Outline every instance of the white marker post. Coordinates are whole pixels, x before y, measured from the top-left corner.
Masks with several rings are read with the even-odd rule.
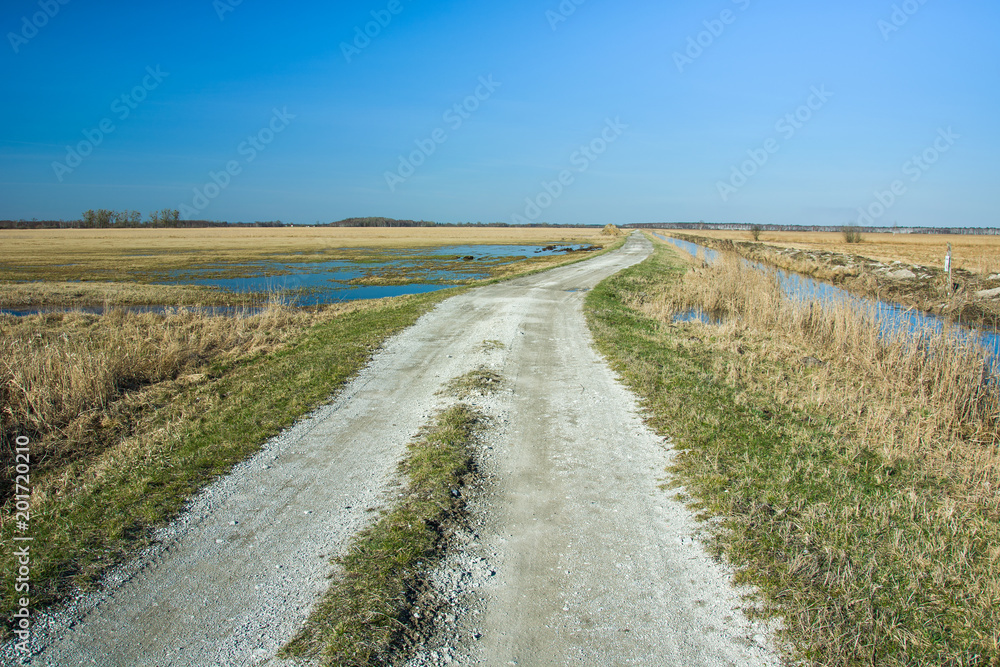
[[[948,285],[948,290],[950,293],[953,289],[952,272],[952,247],[951,243],[947,243],[947,254],[945,260],[945,271],[947,275]]]

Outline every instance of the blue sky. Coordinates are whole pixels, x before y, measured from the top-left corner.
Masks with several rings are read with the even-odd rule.
[[[0,11],[0,90],[0,218],[76,219],[85,209],[179,209],[189,218],[236,221],[324,222],[354,216],[383,216],[451,222],[532,221],[593,224],[666,221],[841,224],[857,220],[887,225],[1000,226],[995,204],[1000,148],[1000,5],[993,0],[843,0],[837,3],[749,0],[716,0],[695,3],[588,0],[488,3],[417,0],[282,4],[245,0],[180,0],[170,3],[85,2],[81,0],[7,0]]]

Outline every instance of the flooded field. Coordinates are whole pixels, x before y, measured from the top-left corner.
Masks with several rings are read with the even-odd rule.
[[[500,268],[535,257],[551,257],[587,251],[593,247],[580,245],[561,246],[507,245],[462,245],[414,249],[362,249],[345,251],[345,260],[313,262],[258,262],[249,264],[196,267],[178,272],[163,284],[184,284],[211,287],[237,293],[285,293],[300,305],[317,305],[345,300],[366,299],[422,293],[492,277]],[[247,274],[232,278],[233,273]]]
[[[214,308],[224,315],[226,307],[250,307],[274,297],[295,305],[315,306],[338,302],[424,293],[547,266],[599,250],[610,240],[594,229],[521,230],[480,228],[440,229],[295,229],[223,230],[51,230],[5,233],[0,251],[0,313],[24,314],[77,307],[100,313],[106,306],[152,309],[179,306]]]

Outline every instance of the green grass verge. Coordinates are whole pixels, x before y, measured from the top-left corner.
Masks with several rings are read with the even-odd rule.
[[[314,610],[305,628],[282,652],[286,656],[318,658],[323,665],[364,666],[375,664],[394,664],[398,651],[405,647],[407,631],[412,624],[412,607],[419,597],[424,576],[442,556],[449,527],[465,505],[459,494],[452,492],[464,485],[473,471],[472,443],[480,416],[466,404],[459,404],[446,410],[410,445],[400,469],[408,481],[404,496],[391,507],[383,511],[376,523],[355,536],[347,554],[336,560],[343,572]]]
[[[672,470],[704,518],[713,517],[713,547],[737,568],[738,580],[756,585],[762,593],[764,613],[784,618],[783,638],[793,644],[795,657],[817,665],[1000,665],[1000,594],[984,574],[997,568],[1000,517],[994,507],[971,507],[954,498],[952,482],[927,473],[918,461],[887,461],[848,438],[835,436],[837,416],[783,406],[773,395],[752,392],[718,373],[720,356],[737,353],[714,346],[710,327],[672,324],[649,318],[628,305],[673,287],[686,270],[670,250],[658,243],[653,257],[604,281],[586,297],[586,314],[599,349],[643,402],[652,428],[673,439],[679,452]],[[789,380],[809,371],[787,368]]]
[[[306,334],[281,350],[230,366],[216,365],[207,373],[213,380],[172,395],[152,396],[144,415],[143,440],[115,446],[85,468],[71,472],[85,480],[66,494],[51,493],[38,500],[32,514],[31,606],[37,610],[57,600],[78,587],[88,588],[108,569],[148,541],[149,528],[172,518],[195,492],[255,452],[269,439],[321,404],[361,368],[388,337],[409,326],[440,301],[456,293],[455,289],[373,303],[371,308],[352,312],[311,328]],[[0,613],[9,619],[14,609],[13,577],[6,577]],[[0,552],[0,572],[17,572],[12,548]],[[10,546],[16,528],[13,521],[6,523],[2,540]]]

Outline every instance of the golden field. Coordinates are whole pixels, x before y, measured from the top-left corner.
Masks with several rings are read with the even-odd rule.
[[[857,244],[847,244],[842,233],[822,232],[764,232],[760,234],[759,241],[771,245],[802,250],[820,250],[839,253],[859,255],[884,262],[898,261],[943,269],[948,242],[953,246],[953,268],[964,269],[973,273],[989,275],[1000,272],[1000,236],[939,235],[882,233],[876,234],[863,234],[862,242]],[[709,238],[743,241],[752,241],[750,231],[692,230],[688,233]]]
[[[85,273],[90,269],[104,271],[110,263],[120,259],[119,273],[140,273],[184,268],[194,264],[238,262],[257,259],[272,261],[303,261],[303,256],[314,262],[319,255],[350,249],[413,248],[465,244],[607,243],[612,238],[600,233],[601,229],[489,228],[331,228],[290,227],[285,228],[117,229],[0,230],[0,264],[4,267],[0,279],[11,279],[10,268],[22,266],[47,267],[57,274],[61,268],[74,268],[76,273]]]

